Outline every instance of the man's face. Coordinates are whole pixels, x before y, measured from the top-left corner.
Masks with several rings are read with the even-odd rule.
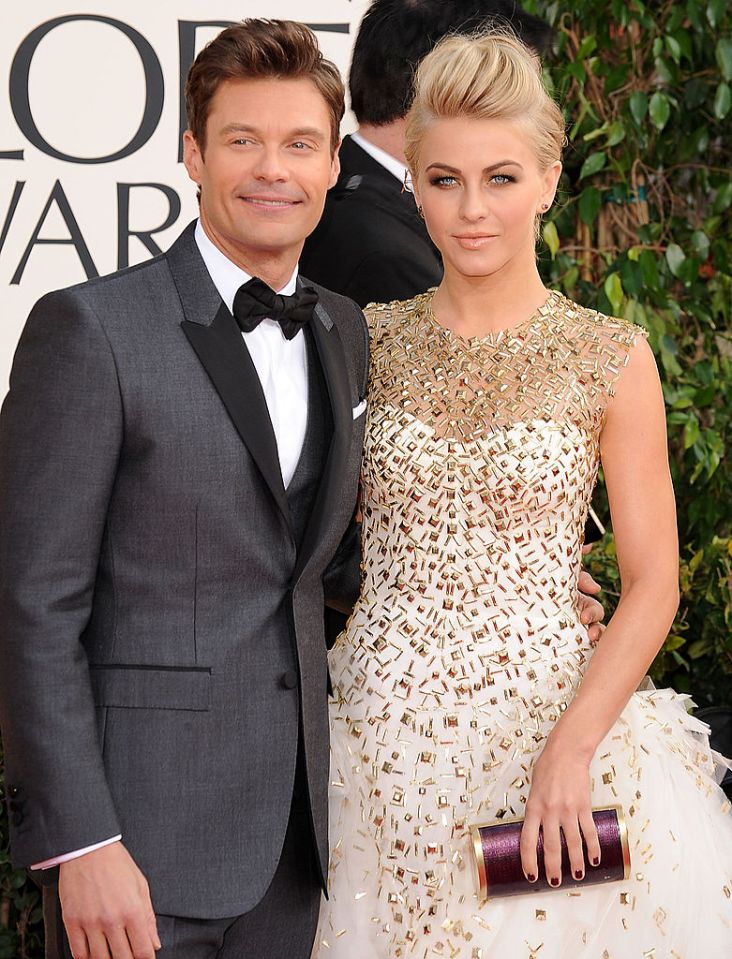
[[[313,231],[322,215],[327,189],[335,183],[339,172],[337,153],[332,155],[330,114],[325,99],[309,79],[232,79],[221,82],[212,99],[206,126],[206,140],[204,153],[189,130],[184,137],[184,161],[190,178],[200,186],[200,217],[210,237],[229,257],[243,265],[267,257],[297,260],[306,237]]]

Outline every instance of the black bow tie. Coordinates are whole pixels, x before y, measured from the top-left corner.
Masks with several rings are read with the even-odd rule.
[[[233,314],[242,332],[252,332],[264,318],[268,318],[278,322],[286,339],[291,340],[311,318],[318,300],[318,294],[312,288],[306,287],[290,296],[276,293],[260,279],[255,277],[243,284],[236,293],[233,304]]]

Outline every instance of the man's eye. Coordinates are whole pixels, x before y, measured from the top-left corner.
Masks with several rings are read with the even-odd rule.
[[[302,150],[309,149],[309,144],[302,141],[295,141],[292,145],[295,149]]]

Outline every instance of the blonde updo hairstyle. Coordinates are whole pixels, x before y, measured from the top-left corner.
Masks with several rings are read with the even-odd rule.
[[[565,137],[565,125],[561,111],[544,87],[537,57],[511,33],[503,29],[483,32],[470,36],[447,36],[421,62],[416,72],[414,100],[407,117],[405,140],[405,155],[413,178],[417,178],[421,142],[429,125],[438,120],[459,118],[516,120],[524,127],[534,146],[541,174],[561,158]]]

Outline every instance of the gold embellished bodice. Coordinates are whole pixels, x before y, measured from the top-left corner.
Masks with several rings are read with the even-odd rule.
[[[639,327],[580,307],[555,292],[527,322],[482,338],[464,339],[441,326],[431,312],[432,291],[408,301],[368,307],[371,334],[371,362],[368,417],[363,473],[363,587],[354,622],[353,641],[383,651],[392,641],[423,656],[437,652],[443,660],[455,643],[455,663],[466,658],[466,641],[498,665],[518,657],[533,662],[544,644],[555,658],[584,641],[584,630],[577,632],[576,593],[583,529],[599,463],[599,439],[606,409]],[[443,675],[435,682],[423,676],[422,690],[428,694],[444,683]],[[567,628],[575,638],[561,639]]]

